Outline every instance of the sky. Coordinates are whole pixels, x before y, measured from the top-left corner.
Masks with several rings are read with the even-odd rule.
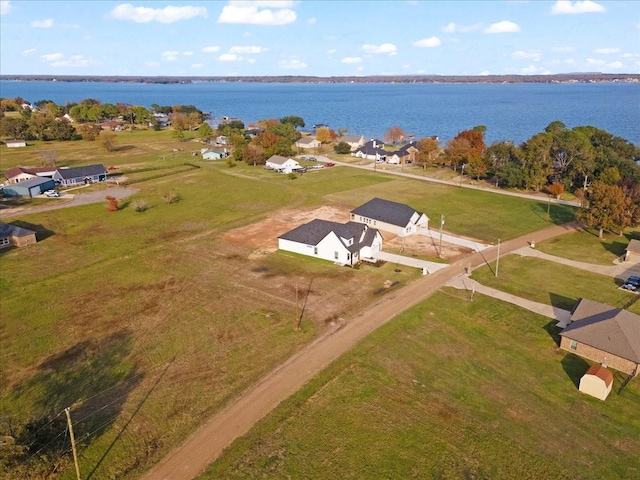
[[[0,0],[0,74],[151,76],[267,76],[470,75],[532,75],[582,72],[640,73],[640,0],[600,1],[506,1],[310,0],[197,1],[183,0],[159,1],[70,1]]]

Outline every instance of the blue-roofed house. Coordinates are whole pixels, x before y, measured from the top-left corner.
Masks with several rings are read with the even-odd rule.
[[[95,164],[79,167],[59,168],[53,175],[53,179],[59,184],[66,186],[71,186],[99,182],[106,181],[108,173],[103,164]]]
[[[429,219],[424,213],[417,211],[408,205],[379,198],[375,198],[349,212],[351,222],[363,223],[381,230],[403,236],[417,233],[421,230],[428,230]]]
[[[320,219],[315,219],[292,230],[282,235],[278,239],[279,249],[326,260],[343,265],[354,265],[365,259],[374,259],[376,255],[382,248],[382,237],[377,229],[371,228],[366,225],[353,222],[348,222],[344,224]]]

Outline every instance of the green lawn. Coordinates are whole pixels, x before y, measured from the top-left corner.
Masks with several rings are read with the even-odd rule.
[[[578,261],[606,265],[610,265],[618,258],[624,255],[626,247],[631,239],[640,239],[640,230],[636,229],[626,230],[623,236],[612,234],[605,234],[604,238],[600,241],[597,231],[585,230],[566,235],[549,240],[536,245],[536,248],[546,253]]]
[[[615,307],[626,308],[635,313],[640,314],[640,306],[637,302],[638,296],[625,290],[618,289],[619,283],[614,278],[571,267],[559,265],[553,262],[531,257],[523,257],[514,254],[500,257],[499,268],[499,277],[495,277],[495,262],[488,266],[475,269],[471,277],[484,285],[538,302],[551,305],[567,310],[572,310],[579,298],[586,298],[604,303]]]
[[[200,478],[279,478],[313,479],[318,478],[362,479],[376,478],[503,479],[632,479],[639,475],[640,421],[637,414],[640,402],[639,382],[631,382],[621,394],[617,393],[622,376],[616,375],[613,391],[606,403],[579,393],[576,386],[588,365],[577,356],[557,349],[548,319],[478,294],[471,303],[462,292],[445,289],[373,333],[277,408],[244,437],[237,440]]]

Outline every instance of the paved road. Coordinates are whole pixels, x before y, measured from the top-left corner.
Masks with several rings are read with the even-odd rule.
[[[400,313],[424,300],[455,277],[466,271],[495,260],[498,250],[494,247],[468,256],[395,292],[390,292],[365,310],[332,329],[285,362],[244,392],[227,407],[208,421],[179,447],[172,452],[143,478],[151,480],[187,480],[197,476],[236,438],[247,433],[255,423],[265,416],[281,402],[301,388],[306,382],[370,333]],[[539,242],[575,230],[575,225],[557,226],[505,242],[501,246],[501,252],[505,254],[528,245],[529,241]]]
[[[120,200],[126,198],[138,192],[138,189],[127,187],[111,187],[101,190],[84,193],[70,194],[65,194],[58,198],[50,198],[48,204],[34,207],[21,207],[9,208],[0,210],[0,218],[5,218],[28,215],[53,210],[95,203],[106,203],[105,196],[110,195]]]

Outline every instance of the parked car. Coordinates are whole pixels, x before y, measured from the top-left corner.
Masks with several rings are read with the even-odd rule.
[[[299,158],[299,159],[305,161],[310,159],[311,158],[306,156],[302,156],[300,157]]]
[[[331,167],[335,166],[335,163],[331,162],[329,162],[324,165],[327,167]]]
[[[48,190],[44,192],[47,197],[60,197],[60,193],[55,190]]]
[[[306,160],[311,161],[317,161],[317,158],[312,156],[308,157],[306,157]]]
[[[630,276],[626,281],[621,287],[623,289],[631,291],[635,291],[634,292],[638,290],[640,286],[640,277],[638,276]]]

